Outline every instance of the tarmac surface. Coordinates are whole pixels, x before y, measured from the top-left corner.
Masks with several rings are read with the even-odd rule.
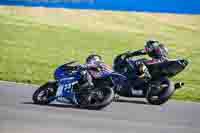
[[[32,103],[32,95],[35,90],[38,86],[34,85],[17,84],[8,82],[0,81],[0,133],[34,133],[38,132],[51,133],[55,132],[76,133],[200,133],[200,104],[192,102],[183,102],[171,100],[167,103],[161,106],[154,106],[147,104],[144,99],[133,99],[121,98],[116,102],[114,102],[109,106],[100,111],[88,110],[74,108],[69,105],[62,105],[55,103],[50,104],[52,105],[44,106],[36,105]]]

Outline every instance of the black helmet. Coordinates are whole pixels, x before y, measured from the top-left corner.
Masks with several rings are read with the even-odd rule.
[[[90,63],[102,61],[102,57],[100,55],[94,54],[89,55],[86,59],[86,63]]]
[[[162,44],[159,43],[161,42],[154,40],[149,40],[146,42],[145,49],[145,50],[150,57],[155,58],[167,57],[168,53],[168,49]]]

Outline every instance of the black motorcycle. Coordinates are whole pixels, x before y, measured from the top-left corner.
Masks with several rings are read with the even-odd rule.
[[[127,97],[146,98],[149,103],[155,105],[160,105],[168,101],[175,91],[175,90],[180,88],[185,84],[182,82],[173,83],[170,79],[184,70],[188,64],[188,61],[185,59],[168,59],[164,61],[160,62],[152,63],[148,64],[146,59],[145,58],[139,59],[135,59],[131,57],[130,58],[126,58],[123,60],[123,64],[116,63],[115,60],[113,67],[115,72],[117,72],[122,76],[117,76],[113,78],[114,80],[117,84],[115,91],[119,96]],[[139,71],[144,74],[136,77],[133,76]],[[136,64],[140,64],[136,66]],[[118,66],[116,65],[120,65],[120,67]]]

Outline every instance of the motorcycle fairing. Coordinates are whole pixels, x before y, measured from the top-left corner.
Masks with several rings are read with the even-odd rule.
[[[147,67],[149,71],[152,76],[152,77],[156,78],[168,76],[166,77],[172,77],[176,75],[182,71],[184,70],[188,63],[186,60],[180,59],[176,59],[178,60],[167,60],[162,62],[151,64],[146,64]]]

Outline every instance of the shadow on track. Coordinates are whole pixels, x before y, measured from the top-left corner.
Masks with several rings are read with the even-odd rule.
[[[41,106],[39,107],[45,106],[52,107],[65,108],[69,108],[83,110],[89,110],[100,111],[104,109],[97,110],[93,109],[81,108],[74,105],[68,104],[53,104],[55,103],[44,105],[35,104],[32,102],[23,102],[20,104],[34,105]]]
[[[67,104],[53,104],[43,105],[35,104],[32,102],[22,102],[22,104],[36,105],[41,106],[47,106],[54,107],[67,108],[79,108],[74,106],[73,105]]]
[[[144,101],[131,100],[123,99],[118,99],[113,102],[125,103],[138,104],[143,104],[148,105],[148,103]]]
[[[35,104],[32,102],[23,102],[20,104],[27,104],[32,105],[45,106],[52,107],[67,108],[79,109],[86,110],[93,110],[91,109],[86,109],[78,107],[74,105],[68,104],[62,104],[52,103],[47,105],[43,105]],[[137,104],[148,105],[148,103],[144,101],[140,101],[131,99],[122,99],[120,98],[115,100],[112,102],[119,103],[126,103]]]

